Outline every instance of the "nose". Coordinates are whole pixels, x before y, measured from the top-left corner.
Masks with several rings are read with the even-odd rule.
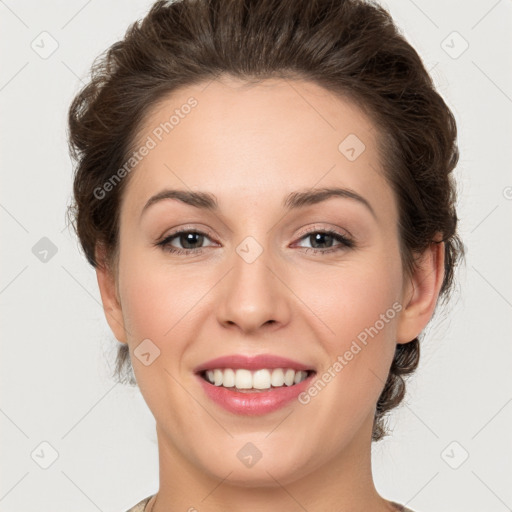
[[[235,252],[231,260],[231,270],[222,281],[217,306],[217,317],[222,326],[228,328],[237,328],[245,334],[252,334],[262,329],[267,330],[279,329],[288,323],[290,318],[290,291],[282,281],[286,282],[286,277],[276,266],[267,250],[263,251],[254,261],[247,260]]]

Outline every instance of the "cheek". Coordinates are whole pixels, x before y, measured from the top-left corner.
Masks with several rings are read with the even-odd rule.
[[[141,264],[142,258],[125,259],[124,265],[120,269],[120,291],[123,302],[123,315],[126,327],[129,332],[128,337],[134,342],[141,338],[150,338],[158,345],[188,324],[194,313],[194,307],[205,293],[203,289],[208,283],[202,283],[195,275],[191,280],[190,269],[186,272],[178,267],[164,266],[159,267],[149,261],[147,265]]]
[[[316,279],[309,279],[302,290],[302,297],[322,321],[317,330],[317,336],[327,356],[327,362],[321,371],[328,372],[318,376],[326,385],[326,391],[322,393],[325,400],[334,402],[344,411],[350,410],[357,411],[363,415],[376,400],[385,383],[396,347],[396,326],[402,306],[399,301],[402,278],[401,261],[395,258],[387,259],[382,258],[369,260],[343,268],[327,270],[325,276],[316,275]]]
[[[362,333],[360,337],[364,338],[366,330],[376,325],[383,337],[392,337],[400,308],[399,300],[402,280],[401,265],[398,259],[386,259],[381,256],[380,258],[364,259],[339,268],[330,266],[310,277],[302,276],[302,282],[296,281],[295,289],[310,311],[314,312],[323,325],[321,338],[329,342],[333,348],[342,349],[350,340],[355,339]]]
[[[142,257],[126,257],[120,268],[120,290],[122,301],[123,316],[127,332],[133,368],[139,388],[154,416],[162,424],[173,425],[189,418],[194,412],[193,404],[181,386],[175,384],[175,378],[179,379],[181,363],[194,330],[196,305],[204,294],[204,290],[195,283],[187,287],[183,284],[190,280],[180,269],[167,267],[159,268],[148,261],[144,265]],[[139,344],[148,338],[155,347],[147,345],[152,361],[147,365],[137,357]],[[184,413],[178,417],[174,412],[175,407]],[[167,404],[174,404],[172,409]]]
[[[134,344],[145,338],[149,338],[156,343],[170,327],[171,315],[162,313],[172,310],[167,302],[168,298],[165,292],[166,288],[163,283],[159,281],[155,282],[150,272],[144,276],[134,270],[125,278],[121,295],[123,299],[123,316],[128,333],[128,338]]]
[[[301,398],[306,406],[312,427],[320,429],[328,421],[339,427],[333,437],[339,436],[339,443],[346,436],[354,434],[367,418],[374,413],[374,406],[385,384],[396,347],[395,326],[402,307],[399,301],[402,275],[400,262],[395,259],[388,261],[383,260],[371,264],[367,261],[361,265],[352,265],[344,269],[326,271],[330,275],[323,277],[318,275],[316,280],[310,279],[302,290],[302,297],[308,297],[308,303],[333,333],[318,325],[317,338],[326,354],[326,361],[317,376],[318,382],[314,382]],[[324,447],[326,455],[331,448],[327,440]]]

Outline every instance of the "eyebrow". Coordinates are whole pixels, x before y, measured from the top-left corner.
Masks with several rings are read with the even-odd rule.
[[[293,192],[284,198],[282,206],[285,210],[291,210],[317,204],[327,200],[333,197],[337,197],[355,200],[366,207],[375,219],[377,219],[376,213],[370,203],[363,197],[351,189],[335,187],[333,188],[322,188],[308,189]],[[142,210],[141,217],[149,207],[164,200],[173,199],[197,208],[214,212],[218,212],[219,208],[217,199],[215,195],[209,193],[203,192],[172,189],[166,189],[154,195],[147,201]]]

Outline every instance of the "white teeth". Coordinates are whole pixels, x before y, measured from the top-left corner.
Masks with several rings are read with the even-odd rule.
[[[231,369],[225,369],[223,373],[223,378],[222,382],[223,386],[228,387],[234,387],[235,385],[235,372]]]
[[[216,386],[220,386],[222,384],[223,380],[223,374],[222,370],[218,369],[215,369],[214,372],[214,383]]]
[[[287,369],[284,375],[284,383],[288,386],[290,386],[294,384],[294,381],[295,371],[291,369]]]
[[[219,369],[207,370],[205,374],[208,381],[216,386],[221,386],[229,388],[246,389],[256,389],[261,390],[276,387],[291,386],[299,383],[306,379],[308,372],[300,370],[296,371],[289,368],[285,370],[281,368],[271,369],[260,369],[253,372],[246,369],[233,369],[228,368],[224,369]]]
[[[279,369],[275,369],[272,371],[271,380],[271,385],[275,387],[279,387],[284,385],[285,381],[284,377],[284,373],[282,369],[278,368]]]
[[[266,389],[270,388],[271,384],[271,372],[266,369],[262,369],[255,372],[252,377],[252,386],[256,389]]]
[[[235,375],[235,386],[239,389],[250,389],[252,386],[252,380],[251,371],[244,369],[239,369],[241,370],[236,370]]]

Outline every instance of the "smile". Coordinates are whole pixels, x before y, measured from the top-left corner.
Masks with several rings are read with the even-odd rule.
[[[227,379],[236,379],[241,369],[235,370],[226,368],[206,371],[195,375],[207,399],[214,405],[230,413],[241,416],[259,416],[271,413],[295,402],[299,405],[298,397],[301,393],[307,390],[316,374],[316,371],[297,371],[290,369],[273,369],[270,377],[270,370],[266,369],[258,370],[253,372],[242,369],[241,382],[229,387],[225,387],[223,379],[220,385],[215,385],[215,371],[217,370],[217,383],[227,375]],[[274,377],[276,382],[280,382],[281,378],[290,380],[293,371],[293,383],[276,386],[271,385]],[[270,386],[262,389],[258,389],[252,386],[258,385],[259,378],[267,385],[270,378]],[[213,373],[213,383],[209,381],[208,373],[211,378]],[[238,385],[252,387],[238,388]]]
[[[237,392],[260,392],[263,390],[267,390],[296,385],[303,381],[314,372],[312,371],[296,370],[289,368],[260,369],[253,371],[246,369],[218,368],[204,371],[201,376],[210,383],[216,386],[230,389]]]

